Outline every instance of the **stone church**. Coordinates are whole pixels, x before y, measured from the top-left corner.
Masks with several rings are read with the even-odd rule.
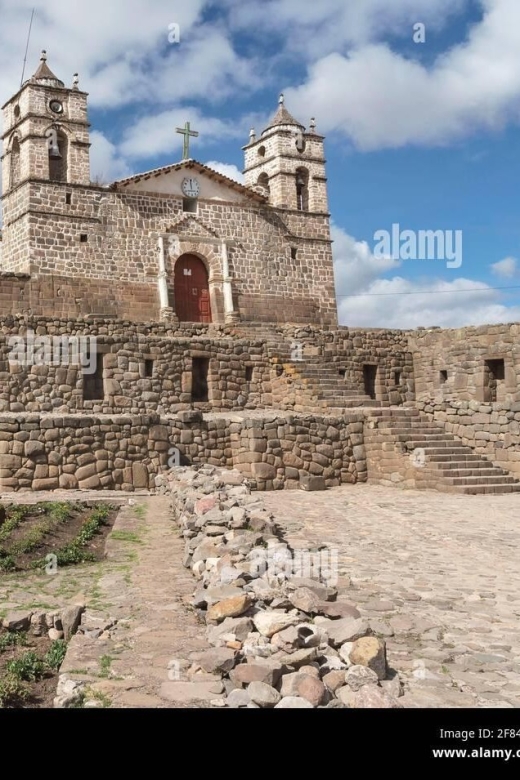
[[[3,107],[2,207],[3,233],[0,272],[13,275],[12,299],[15,312],[29,310],[33,315],[100,316],[136,321],[158,321],[230,324],[238,321],[310,323],[328,327],[337,325],[323,138],[316,131],[313,119],[308,130],[290,115],[281,96],[278,111],[258,137],[252,129],[245,153],[244,186],[190,158],[185,137],[185,159],[102,187],[91,181],[89,157],[90,145],[87,96],[79,87],[77,74],[69,88],[53,74],[44,51],[37,71]]]
[[[399,330],[341,327],[337,322],[323,139],[311,119],[308,130],[289,114],[282,97],[273,118],[258,136],[252,129],[244,153],[244,186],[190,158],[189,141],[196,131],[184,126],[184,151],[180,161],[103,186],[90,180],[87,96],[75,75],[69,89],[53,74],[43,53],[38,69],[4,105],[2,173],[3,240],[0,261],[0,490],[75,488],[153,488],[162,469],[171,467],[171,449],[189,462],[239,468],[259,490],[370,481],[407,487],[434,487],[452,492],[485,493],[520,491],[520,323],[471,328]]]

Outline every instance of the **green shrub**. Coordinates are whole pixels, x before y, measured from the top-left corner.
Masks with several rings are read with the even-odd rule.
[[[58,671],[63,661],[66,653],[67,643],[62,639],[54,641],[44,658],[44,662],[51,670]]]
[[[26,635],[21,632],[11,632],[9,631],[0,635],[0,653],[4,651],[8,648],[15,646],[25,646],[27,643]]]
[[[40,679],[45,672],[46,668],[45,664],[41,658],[33,651],[29,651],[16,660],[10,661],[6,664],[6,669],[8,673],[18,680],[23,681],[34,682]]]
[[[0,707],[13,707],[22,704],[27,697],[29,693],[25,685],[24,685],[17,679],[10,675],[8,675],[1,679],[0,680]]]

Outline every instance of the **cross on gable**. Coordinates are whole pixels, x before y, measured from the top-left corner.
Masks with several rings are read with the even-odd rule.
[[[184,136],[183,143],[183,160],[190,159],[189,154],[189,141],[190,137],[199,137],[199,132],[190,130],[190,122],[186,122],[184,128],[176,128],[176,132]]]

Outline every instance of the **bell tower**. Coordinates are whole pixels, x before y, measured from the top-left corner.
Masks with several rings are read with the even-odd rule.
[[[249,143],[242,149],[245,153],[245,166],[244,173],[246,186],[253,187],[268,195],[270,205],[277,208],[312,213],[328,214],[328,205],[326,183],[324,150],[323,143],[325,138],[316,133],[314,120],[311,120],[309,131],[289,113],[285,105],[283,94],[280,94],[278,109],[268,126],[259,137],[251,130]]]
[[[47,64],[47,55],[43,50],[38,70],[2,108],[4,130],[3,135],[2,178],[4,201],[4,209],[9,208],[4,198],[25,182],[34,180],[56,183],[90,185],[89,140],[89,124],[87,120],[87,94],[79,90],[76,73],[71,88],[66,88],[63,82],[56,77]]]

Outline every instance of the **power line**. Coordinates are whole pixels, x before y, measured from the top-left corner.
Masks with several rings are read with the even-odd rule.
[[[337,295],[336,298],[363,297],[370,297],[400,295],[415,295],[424,294],[428,295],[441,294],[449,294],[465,292],[486,292],[492,290],[507,290],[520,289],[520,285],[516,286],[493,287],[444,290],[433,291],[429,290],[408,292],[376,293],[362,293],[346,295]]]

